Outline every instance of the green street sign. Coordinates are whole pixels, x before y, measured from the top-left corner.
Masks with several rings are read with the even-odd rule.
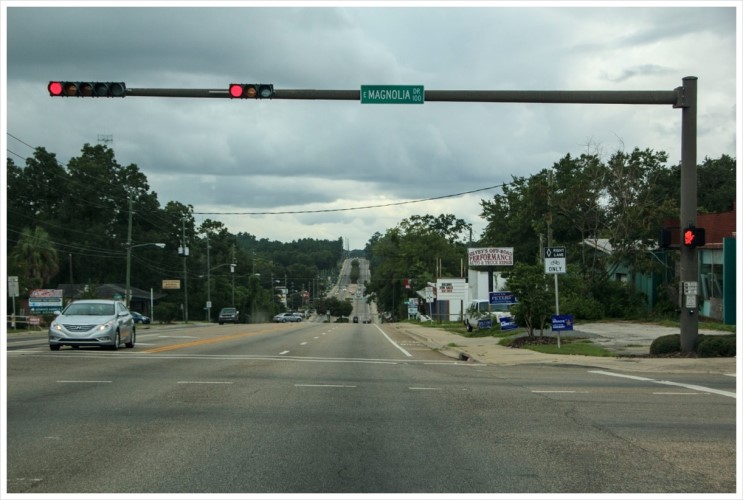
[[[424,89],[424,85],[362,85],[360,95],[362,104],[423,104],[425,99]]]

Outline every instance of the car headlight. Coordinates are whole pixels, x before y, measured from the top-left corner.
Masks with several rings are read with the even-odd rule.
[[[105,331],[110,330],[113,324],[113,320],[110,320],[103,324],[98,327],[98,330],[101,331]]]
[[[62,329],[61,325],[55,322],[52,322],[51,327],[52,329],[57,331],[61,331]]]

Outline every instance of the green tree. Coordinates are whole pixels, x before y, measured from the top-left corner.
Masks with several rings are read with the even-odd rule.
[[[48,233],[42,227],[37,227],[32,230],[28,228],[23,229],[17,244],[10,255],[11,267],[19,274],[19,279],[26,289],[43,288],[59,271],[57,252],[49,239]]]
[[[550,281],[542,266],[516,262],[511,271],[505,273],[509,289],[513,292],[518,301],[513,309],[516,315],[516,320],[525,325],[529,336],[533,336],[536,328],[540,328],[540,337],[543,333],[544,327],[548,319],[554,310],[552,306],[554,298],[553,292],[550,288]]]

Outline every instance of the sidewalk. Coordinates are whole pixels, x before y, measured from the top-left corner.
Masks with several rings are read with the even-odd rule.
[[[736,374],[738,370],[737,358],[656,358],[634,357],[603,357],[545,354],[526,349],[511,348],[498,345],[500,339],[493,337],[466,337],[443,330],[410,323],[391,323],[384,326],[407,334],[431,348],[455,359],[470,360],[491,365],[508,366],[523,364],[537,364],[574,365],[622,371],[658,373],[701,373]],[[653,339],[659,336],[678,333],[678,329],[631,323],[593,323],[577,326],[574,334],[591,338],[598,345],[623,352],[622,346],[639,346],[629,348],[627,354],[648,353],[649,346]],[[718,334],[721,332],[699,331],[705,334]],[[645,343],[647,347],[640,346]]]

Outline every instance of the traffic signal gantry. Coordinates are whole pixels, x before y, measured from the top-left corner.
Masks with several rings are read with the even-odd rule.
[[[696,222],[697,206],[696,158],[697,154],[697,76],[683,77],[683,85],[671,90],[596,91],[512,90],[421,90],[420,100],[407,101],[398,99],[365,101],[362,97],[363,86],[357,90],[297,89],[274,89],[273,84],[232,84],[226,88],[217,89],[171,88],[127,88],[123,82],[69,82],[51,81],[47,87],[51,97],[160,97],[183,98],[276,99],[325,100],[349,100],[364,103],[397,104],[407,102],[449,102],[575,104],[665,105],[681,110],[681,147],[680,222],[688,225],[682,236],[690,235],[689,244],[680,244],[679,279],[684,282],[693,282],[698,279],[698,259],[696,247],[702,245],[704,240],[703,229],[693,227]],[[680,313],[681,347],[683,352],[693,352],[698,335],[697,306],[686,305]],[[394,86],[400,95],[401,86]]]

